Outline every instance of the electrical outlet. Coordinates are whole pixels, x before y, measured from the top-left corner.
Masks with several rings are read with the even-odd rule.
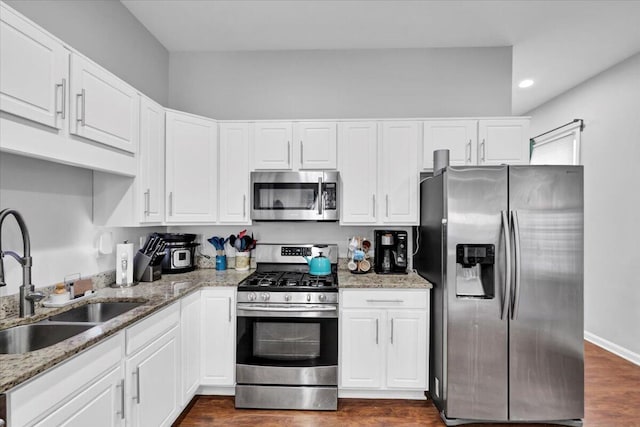
[[[147,237],[143,235],[139,237],[139,247],[140,249],[144,246]]]
[[[435,393],[436,397],[440,398],[440,383],[438,377],[435,377]]]

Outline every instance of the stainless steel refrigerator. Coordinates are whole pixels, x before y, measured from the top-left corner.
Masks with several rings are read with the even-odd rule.
[[[581,166],[480,166],[476,167],[447,167],[443,173],[421,182],[421,224],[417,235],[419,248],[414,260],[418,273],[433,283],[431,318],[429,393],[447,425],[456,425],[475,420],[509,422],[536,421],[580,426],[584,411],[583,306],[583,170]]]

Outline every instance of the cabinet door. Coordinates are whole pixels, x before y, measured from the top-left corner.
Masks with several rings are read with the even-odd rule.
[[[254,128],[253,153],[254,157],[253,163],[255,169],[291,169],[292,141],[292,124],[288,122],[280,123],[266,123],[255,123]]]
[[[427,326],[426,311],[399,310],[395,311],[390,310],[387,314],[387,326],[389,326],[387,360],[387,388],[401,388],[426,389],[427,355]]]
[[[337,153],[336,122],[302,122],[298,124],[298,129],[300,141],[300,169],[337,169]]]
[[[423,156],[422,169],[433,169],[433,151],[441,149],[449,149],[449,163],[454,166],[475,164],[475,159],[477,159],[477,120],[445,120],[443,121],[428,121],[424,122],[423,142]]]
[[[382,222],[392,224],[417,224],[418,220],[418,154],[419,122],[414,122],[391,121],[382,123],[382,146],[380,162],[381,170],[381,190]]]
[[[102,377],[98,379],[85,389],[37,423],[32,426],[37,427],[60,426],[69,427],[106,427],[123,426],[125,422],[124,409],[125,405],[123,371],[121,366],[117,366]]]
[[[61,129],[66,117],[67,85],[69,73],[68,57],[69,53],[62,44],[37,27],[0,3],[0,49],[2,56],[0,63],[0,110],[52,127]]]
[[[375,122],[346,122],[340,123],[338,144],[339,150],[339,167],[341,186],[341,224],[371,224],[376,222],[377,165],[377,127]]]
[[[182,369],[182,397],[181,401],[183,406],[187,404],[195,394],[200,383],[200,363],[201,349],[200,345],[201,321],[201,296],[199,291],[181,300],[181,347],[182,357],[181,361]]]
[[[71,110],[70,132],[88,139],[95,141],[132,153],[137,151],[139,132],[139,111],[140,97],[136,90],[94,63],[74,53],[71,57],[70,112]]]
[[[341,345],[340,375],[341,379],[341,387],[348,388],[377,388],[382,385],[385,338],[382,332],[384,317],[381,311],[351,310],[343,310],[340,315],[341,329],[340,337]]]
[[[167,111],[166,116],[166,189],[167,195],[166,204],[167,208],[166,223],[185,222],[216,222],[216,206],[217,190],[216,186],[217,166],[217,126],[215,121],[182,113]]]
[[[141,350],[126,362],[126,375],[125,380],[128,384],[128,400],[131,408],[127,413],[133,426],[147,426],[152,427],[169,426],[180,413],[179,404],[180,385],[178,368],[179,364],[178,326],[176,326],[167,333]]]
[[[235,384],[235,351],[236,347],[235,336],[235,289],[222,289],[210,290],[202,290],[202,323],[201,327],[202,357],[202,385],[222,385],[231,386]]]
[[[249,156],[249,127],[247,123],[221,123],[219,127],[220,131],[220,147],[219,178],[220,182],[219,195],[219,219],[221,223],[232,223],[245,224],[250,223],[249,214],[249,179],[250,175]]]
[[[165,138],[165,108],[145,97],[141,97],[140,134],[139,164],[138,177],[139,181],[138,188],[138,198],[141,202],[137,204],[142,208],[138,214],[141,223],[158,223],[163,221],[164,213],[164,172],[165,148],[164,144]]]
[[[516,164],[529,164],[529,119],[504,119],[502,120],[479,120],[479,129],[478,164],[483,165]]]

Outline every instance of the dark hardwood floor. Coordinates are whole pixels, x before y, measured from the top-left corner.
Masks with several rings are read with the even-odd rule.
[[[338,412],[257,410],[235,410],[233,397],[196,396],[191,407],[175,425],[182,427],[229,426],[270,426],[302,427],[357,426],[443,426],[436,409],[430,401],[345,399],[340,399]],[[585,427],[627,427],[640,426],[640,367],[616,356],[590,343],[585,342]],[[507,424],[471,424],[468,426],[514,426]],[[541,426],[543,424],[528,424],[527,426]]]

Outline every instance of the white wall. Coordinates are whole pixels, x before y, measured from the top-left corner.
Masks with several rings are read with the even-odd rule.
[[[170,53],[170,82],[169,107],[218,119],[386,118],[400,117],[485,116],[511,115],[511,47],[490,48],[420,49],[392,49],[325,51],[321,50],[297,51]]]
[[[582,159],[585,175],[585,332],[587,338],[640,364],[640,281],[638,273],[640,264],[640,53],[632,57],[532,111],[531,135],[535,135],[577,118],[585,119],[585,128],[582,134]]]
[[[129,11],[118,0],[94,0],[88,1],[66,0],[6,0],[6,3],[51,33],[161,104],[166,105],[168,100],[168,76],[169,56],[168,52]]]
[[[30,236],[33,261],[32,281],[37,287],[48,286],[62,281],[65,275],[79,272],[84,276],[115,269],[115,254],[97,257],[95,242],[102,231],[112,231],[114,244],[127,239],[137,246],[140,237],[154,230],[147,228],[105,228],[95,227],[92,222],[92,171],[0,152],[0,209],[11,208],[18,210],[24,217]],[[6,287],[0,288],[0,295],[15,294],[22,283],[22,269],[13,258],[6,256],[4,260]],[[7,217],[2,228],[2,249],[14,251],[22,255],[23,246],[18,227],[12,217]]]

